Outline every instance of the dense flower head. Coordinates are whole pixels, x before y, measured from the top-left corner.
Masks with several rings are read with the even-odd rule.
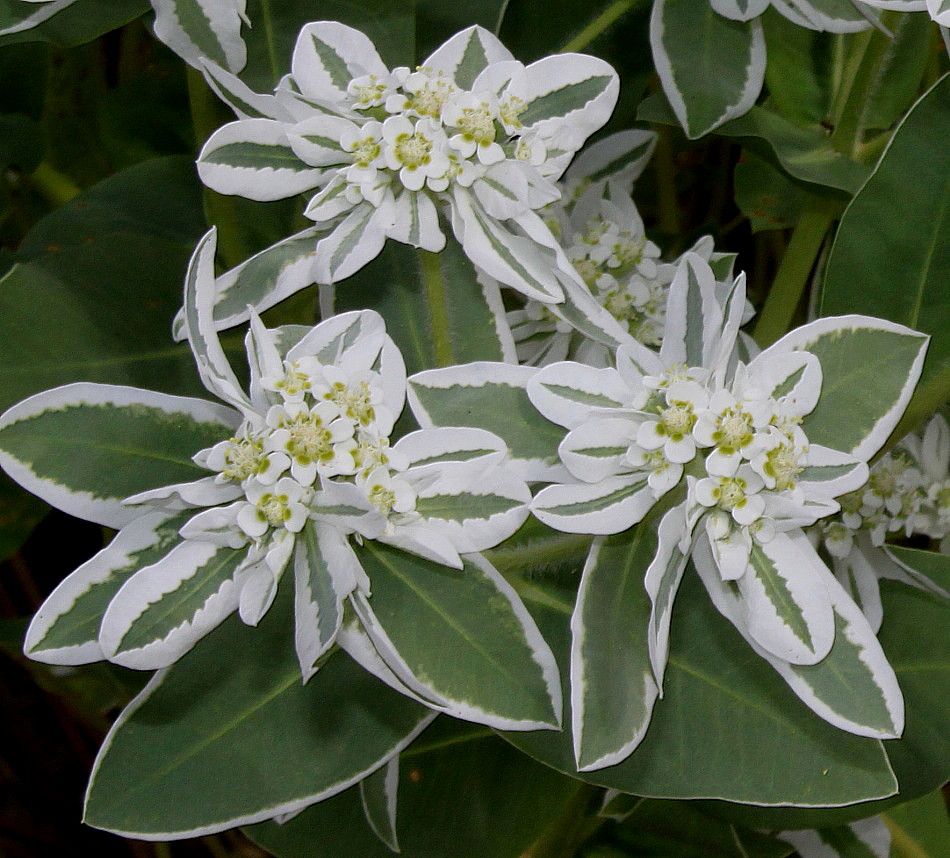
[[[542,301],[558,302],[563,296],[552,268],[562,265],[566,277],[577,275],[562,261],[554,239],[534,212],[559,197],[555,183],[585,139],[608,118],[617,97],[618,79],[608,64],[592,57],[572,54],[550,57],[524,67],[491,33],[473,26],[450,39],[417,67],[387,68],[366,35],[339,23],[323,21],[304,26],[296,43],[291,73],[270,97],[252,95],[263,112],[226,126],[210,138],[198,162],[204,182],[225,193],[237,193],[257,199],[275,199],[301,192],[312,194],[305,215],[331,232],[319,241],[313,270],[316,281],[329,284],[358,270],[380,251],[387,237],[431,251],[440,251],[446,242],[437,205],[449,206],[453,231],[472,260],[493,277]],[[250,169],[240,153],[247,145],[274,152],[272,169]],[[243,86],[218,68],[214,78],[219,90]]]

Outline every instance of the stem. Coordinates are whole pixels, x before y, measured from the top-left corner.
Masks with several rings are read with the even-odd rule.
[[[419,254],[420,264],[429,313],[433,348],[436,366],[441,367],[449,366],[455,363],[452,343],[451,328],[446,297],[445,284],[438,254],[420,250]]]
[[[659,210],[658,227],[665,234],[680,236],[680,219],[675,184],[676,169],[673,155],[672,130],[669,126],[652,126],[658,135],[653,162],[656,172]]]
[[[578,33],[560,48],[558,52],[577,52],[583,50],[602,34],[625,14],[637,5],[641,0],[616,0]]]
[[[549,825],[534,844],[525,851],[524,858],[574,858],[578,849],[606,820],[596,815],[602,801],[603,789],[581,782],[576,793],[568,802],[560,816]]]
[[[48,202],[57,207],[68,202],[81,192],[79,187],[67,176],[57,170],[48,162],[44,160],[29,177],[29,182]]]
[[[275,85],[280,77],[280,66],[276,51],[273,24],[271,12],[271,8],[269,0],[262,0],[261,7],[261,18],[267,46],[268,50],[268,57],[270,61],[273,80]]]
[[[755,339],[763,349],[781,337],[790,327],[827,232],[837,215],[838,205],[835,201],[815,197],[805,209],[791,236],[755,329]]]

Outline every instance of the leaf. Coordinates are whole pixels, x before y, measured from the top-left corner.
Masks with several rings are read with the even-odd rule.
[[[119,386],[77,383],[37,394],[8,410],[0,419],[0,460],[8,474],[47,502],[73,515],[118,528],[142,513],[121,503],[122,499],[146,490],[201,478],[207,473],[192,462],[192,455],[230,435],[238,423],[236,412],[214,403]]]
[[[734,802],[807,806],[835,805],[894,794],[896,785],[880,741],[849,735],[821,721],[794,696],[710,603],[694,574],[688,574],[682,584],[673,618],[670,654],[664,684],[664,698],[655,707],[651,724],[641,745],[623,762],[609,769],[576,774],[570,743],[564,735],[537,733],[503,733],[506,739],[547,764],[589,782],[643,796],[680,799],[716,796]],[[561,664],[566,663],[568,602],[559,611],[556,594],[549,592],[543,603],[524,595]]]
[[[813,830],[779,832],[778,836],[794,845],[802,858],[889,858],[891,851],[890,835],[883,821],[878,817],[873,817],[842,826]]]
[[[860,305],[862,312],[903,324],[933,336],[918,390],[907,416],[908,429],[946,401],[950,387],[950,296],[945,286],[950,276],[950,155],[943,143],[950,134],[950,76],[945,76],[924,95],[900,124],[875,171],[844,213],[831,254],[821,296],[821,315],[835,315]],[[880,241],[881,224],[887,225],[888,242]]]
[[[751,108],[746,114],[717,128],[716,134],[741,140],[746,147],[780,167],[795,179],[848,194],[856,193],[868,175],[868,167],[854,162],[837,152],[831,144],[829,135],[825,132],[801,127],[766,108],[757,106]],[[639,106],[638,119],[675,125],[675,118],[667,104],[657,96],[651,96]]]
[[[467,556],[463,570],[456,570],[375,542],[367,542],[355,551],[372,584],[372,594],[367,603],[373,617],[363,623],[387,664],[413,691],[432,701],[435,707],[461,718],[517,730],[551,728],[560,724],[561,700],[556,666],[551,652],[513,590],[489,564],[475,555]]]
[[[749,151],[743,151],[734,170],[735,203],[749,220],[753,232],[771,229],[781,229],[792,228],[797,224],[807,198],[806,191],[769,162]]]
[[[57,253],[68,247],[112,242],[114,233],[139,233],[177,244],[190,251],[206,229],[202,215],[200,189],[192,159],[184,156],[170,156],[151,159],[122,170],[81,193],[39,221],[28,233],[18,250],[20,260],[31,260],[49,253]],[[175,297],[180,300],[180,283]],[[136,271],[136,284],[142,273]]]
[[[183,246],[145,236],[115,234],[16,266],[0,281],[0,409],[41,390],[78,380],[133,385],[181,394],[204,392],[195,373],[193,356],[187,346],[172,344],[168,335],[172,318],[181,301],[181,286],[188,255]],[[130,281],[129,260],[136,260],[135,275]],[[42,310],[42,324],[36,323]]]
[[[360,781],[360,795],[367,822],[380,840],[394,852],[400,852],[396,829],[397,807],[397,793],[399,781],[399,759],[397,755],[382,768]]]
[[[645,640],[650,614],[650,601],[643,583],[644,574],[657,549],[657,538],[650,527],[644,526],[625,534],[595,542],[584,568],[571,625],[571,689],[573,742],[578,769],[588,771],[612,765],[629,756],[646,732],[658,693]]]
[[[331,658],[311,682],[303,685],[292,639],[292,600],[285,591],[257,628],[249,628],[233,616],[173,667],[159,673],[119,717],[99,753],[88,789],[84,819],[87,824],[140,839],[164,840],[202,835],[292,812],[341,791],[378,768],[419,734],[432,718],[425,708],[386,688],[341,653]]]
[[[401,853],[406,858],[477,858],[523,855],[551,823],[565,813],[578,788],[577,782],[567,778],[521,754],[485,729],[442,717],[399,756],[398,834]],[[245,829],[245,833],[278,858],[294,858],[303,854],[315,858],[338,858],[351,855],[361,858],[391,858],[392,854],[374,835],[365,821],[358,790],[350,790],[308,809],[285,825],[268,823]]]
[[[234,72],[240,71],[246,63],[246,49],[240,33],[245,4],[244,0],[162,0],[155,4],[156,14],[154,30],[156,36],[189,64],[200,69],[201,58],[206,58]]]
[[[338,21],[361,30],[373,41],[385,62],[392,68],[399,65],[414,66],[417,60],[414,50],[414,17],[412,4],[406,0],[361,0],[357,3],[340,0],[322,0],[319,12],[305,4],[278,2],[271,0],[249,0],[246,13],[255,26],[244,33],[248,54],[247,63],[240,77],[256,92],[271,91],[291,68],[291,55],[301,27],[317,19]]]
[[[44,602],[30,624],[24,644],[24,650],[31,659],[52,664],[80,664],[105,659],[98,641],[102,617],[112,599],[126,581],[140,569],[158,561],[180,540],[178,530],[191,515],[191,510],[171,517],[164,513],[153,513],[140,516],[120,531],[110,544],[69,575]]]
[[[503,321],[504,312],[497,288],[481,284],[478,273],[453,237],[448,236],[445,248],[438,256],[390,241],[378,257],[343,283],[335,286],[333,305],[336,312],[371,306],[386,317],[388,333],[400,347],[410,373],[441,364],[461,364],[481,360],[510,360],[514,352],[513,340]]]
[[[894,858],[922,858],[922,856],[939,856],[946,851],[946,845],[950,840],[950,822],[947,817],[946,803],[941,792],[936,791],[914,801],[904,803],[887,811],[884,815],[884,819],[891,833]]]
[[[50,42],[60,47],[70,47],[91,41],[108,32],[124,25],[148,11],[150,5],[144,0],[109,0],[108,4],[97,0],[56,0],[49,4],[51,10],[43,10],[43,20],[28,29],[0,37],[0,45],[36,40]],[[23,20],[24,0],[0,0],[0,30]],[[31,15],[39,17],[40,3],[29,3]],[[45,15],[46,11],[52,12],[51,17]]]
[[[655,65],[663,88],[680,124],[690,139],[698,138],[747,111],[754,103],[761,89],[766,64],[765,43],[761,25],[757,20],[746,22],[728,20],[715,12],[706,0],[657,0],[653,7],[650,25],[651,43]]]
[[[765,351],[761,355],[783,354],[794,351],[807,351],[819,358],[822,374],[821,396],[815,408],[803,418],[802,427],[810,442],[850,453],[860,459],[867,460],[881,447],[902,416],[920,375],[927,346],[925,336],[898,324],[868,317],[852,315],[819,319],[794,330]]]
[[[409,400],[414,414],[422,426],[468,426],[485,429],[501,437],[509,447],[514,466],[525,479],[543,479],[558,464],[557,447],[563,437],[563,431],[540,415],[529,399],[525,389],[528,381],[537,370],[527,367],[479,362],[467,366],[425,371],[412,376],[409,383]]]

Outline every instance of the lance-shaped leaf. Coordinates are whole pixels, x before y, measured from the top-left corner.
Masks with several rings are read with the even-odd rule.
[[[46,600],[32,620],[25,639],[24,650],[31,659],[52,664],[81,664],[105,659],[98,641],[102,618],[111,600],[125,582],[140,569],[161,559],[180,539],[178,531],[190,515],[190,511],[170,517],[162,512],[144,514],[122,529],[109,545],[69,575]]]
[[[610,135],[585,148],[573,161],[563,177],[564,184],[576,183],[582,186],[607,182],[615,183],[627,190],[639,176],[652,155],[657,139],[656,132],[632,129]]]
[[[711,566],[704,540],[700,540],[694,555],[696,566],[717,608],[736,626],[756,652],[769,662],[807,706],[834,726],[860,736],[876,738],[892,738],[902,734],[904,719],[904,703],[896,677],[867,620],[824,564],[814,566],[826,592],[825,596],[833,610],[834,641],[826,656],[816,664],[793,664],[766,651],[748,629],[749,617],[742,603],[722,581]],[[788,537],[803,554],[813,550],[806,537],[802,533]]]
[[[367,822],[379,839],[394,852],[400,852],[396,828],[397,808],[397,796],[399,781],[399,758],[397,754],[382,768],[360,781],[360,796]]]
[[[372,596],[364,605],[354,599],[354,606],[381,656],[401,681],[443,711],[464,719],[515,730],[558,727],[561,717],[560,681],[553,655],[517,595],[496,570],[476,554],[466,558],[464,567],[458,571],[377,543],[367,542],[355,551],[372,584]]]
[[[391,220],[393,201],[376,208],[367,201],[356,207],[334,228],[333,232],[320,241],[314,261],[313,273],[317,283],[332,284],[353,274],[378,255],[386,242],[385,224]]]
[[[10,408],[0,419],[0,463],[10,476],[33,493],[69,514],[119,529],[142,513],[122,503],[124,498],[152,488],[197,479],[206,473],[191,461],[192,454],[229,436],[240,420],[236,412],[218,404],[120,386],[76,383],[37,394]]]
[[[325,228],[311,227],[261,251],[216,279],[213,313],[215,329],[222,330],[238,325],[248,320],[251,308],[259,314],[315,282],[312,271],[317,241],[327,232]],[[184,314],[180,311],[174,323],[175,338],[179,340],[186,337],[183,322]]]
[[[625,530],[641,520],[658,500],[648,485],[646,471],[608,477],[595,484],[585,483],[553,484],[543,489],[536,495],[531,507],[532,513],[543,522],[554,529],[570,533],[614,534]]]
[[[63,9],[76,1],[74,0],[49,0],[49,2],[36,2],[26,3],[21,0],[6,0],[0,8],[0,37],[28,31],[55,15]]]
[[[241,71],[246,62],[246,48],[240,33],[245,4],[246,0],[161,0],[153,3],[156,13],[154,27],[155,35],[176,53],[192,66],[200,68],[201,58],[207,58],[233,72]]]
[[[945,402],[950,384],[950,306],[946,284],[950,275],[950,206],[950,153],[942,143],[950,134],[950,77],[945,76],[920,99],[898,127],[877,167],[844,213],[829,260],[821,298],[821,315],[844,313],[857,306],[866,313],[906,325],[933,336],[923,374],[908,423],[908,430]],[[880,242],[880,223],[888,224],[888,242]]]
[[[849,453],[865,461],[880,448],[901,417],[920,376],[929,338],[902,325],[864,316],[850,315],[816,320],[789,333],[761,355],[772,355],[792,351],[807,351],[819,358],[822,371],[821,397],[813,411],[804,417],[802,427],[811,442]]]
[[[141,839],[162,840],[198,836],[290,813],[345,789],[379,767],[408,744],[431,720],[431,713],[405,697],[391,691],[342,654],[328,660],[316,679],[303,685],[291,635],[292,599],[284,592],[258,627],[250,629],[234,617],[169,670],[160,672],[122,714],[110,732],[97,758],[86,799],[85,820],[88,824]]]
[[[206,142],[198,158],[198,171],[203,184],[223,194],[237,195],[260,201],[279,200],[317,187],[322,172],[301,161],[292,148],[285,132],[285,124],[276,120],[257,118],[236,121],[218,129]]]
[[[648,632],[648,643],[650,659],[660,696],[663,694],[663,680],[669,652],[669,638],[673,604],[679,588],[689,555],[682,550],[682,542],[687,533],[687,519],[684,505],[677,505],[665,513],[660,521],[657,532],[657,550],[645,573],[644,585],[652,603]]]
[[[612,368],[595,368],[573,362],[563,362],[549,365],[533,373],[528,380],[527,389],[531,402],[547,419],[570,429],[576,428],[588,419],[592,412],[599,411],[606,415],[612,409],[620,409],[630,406],[631,390],[617,371]]]
[[[169,666],[238,608],[242,580],[239,573],[248,556],[247,551],[186,539],[157,562],[140,570],[126,582],[111,601],[102,621],[99,640],[105,656],[111,661],[135,669],[152,670]]]
[[[804,807],[835,806],[894,795],[898,788],[881,741],[851,735],[815,717],[783,683],[777,681],[773,670],[714,608],[694,573],[684,576],[671,633],[670,654],[664,682],[664,698],[656,703],[651,724],[642,742],[627,759],[609,768],[577,773],[571,740],[565,733],[504,733],[506,739],[548,765],[588,782],[642,796],[682,799],[717,797],[733,802]],[[537,599],[528,591],[524,596],[562,665],[567,665],[570,644],[568,622],[572,609],[572,593],[541,585]]]
[[[680,123],[690,138],[700,137],[731,119],[745,113],[754,103],[761,89],[766,63],[765,43],[761,25],[757,20],[742,22],[725,19],[714,11],[707,0],[659,0],[654,4],[651,18],[650,33],[654,62],[665,93]]]
[[[650,601],[644,586],[644,573],[657,550],[657,538],[650,527],[638,527],[634,531],[595,541],[583,570],[575,608],[571,621],[571,694],[572,728],[575,756],[579,770],[587,771],[613,765],[628,757],[645,735],[658,693],[645,642],[650,613]]]
[[[227,104],[242,119],[268,118],[273,119],[290,119],[290,115],[278,102],[276,96],[269,94],[261,94],[254,91],[238,77],[204,56],[200,61],[200,67],[209,86],[221,100]]]
[[[557,479],[564,469],[558,463],[557,448],[564,433],[542,416],[532,404],[526,392],[527,383],[537,370],[508,364],[484,362],[477,362],[463,366],[420,372],[409,379],[409,401],[414,415],[422,426],[470,426],[485,429],[501,437],[510,448],[513,468],[526,480]]]
[[[485,212],[480,203],[467,190],[456,187],[453,193],[453,228],[468,257],[489,275],[500,282],[544,303],[556,303],[563,300],[563,292],[555,272],[554,256],[529,238],[516,234]]]
[[[878,570],[880,576],[904,581],[945,598],[950,598],[950,558],[945,554],[920,550],[899,546],[886,546],[883,551],[892,563],[882,564],[883,568]]]

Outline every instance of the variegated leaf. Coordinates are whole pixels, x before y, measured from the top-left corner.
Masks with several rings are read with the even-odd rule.
[[[169,517],[166,513],[155,512],[142,515],[120,531],[109,545],[69,575],[46,600],[35,615],[26,634],[24,651],[31,659],[52,664],[82,664],[104,659],[98,640],[101,620],[111,600],[125,582],[140,569],[159,560],[180,540],[178,530],[191,515],[190,511]]]
[[[400,851],[396,829],[397,809],[397,796],[399,781],[399,758],[397,754],[384,766],[360,781],[360,796],[366,820],[373,831],[388,848],[396,853]]]
[[[156,0],[152,3],[156,13],[154,27],[155,35],[176,53],[192,66],[199,68],[203,57],[233,72],[239,72],[245,65],[247,58],[246,47],[240,33],[246,0]]]
[[[531,507],[532,513],[545,524],[557,530],[570,533],[611,534],[622,532],[641,520],[656,502],[656,497],[648,485],[645,472],[610,477],[595,484],[586,483],[551,485],[541,490],[535,497]]]
[[[642,172],[652,155],[657,139],[656,132],[632,129],[612,134],[586,147],[574,160],[564,175],[563,182],[568,185],[576,184],[583,188],[589,185],[609,182],[617,184],[627,190]]]
[[[541,416],[532,405],[525,388],[536,369],[501,363],[477,362],[462,366],[426,371],[413,375],[409,381],[409,402],[414,415],[423,427],[471,426],[484,429],[502,438],[511,452],[513,469],[526,480],[556,479],[565,473],[559,463],[557,448],[563,436],[563,432]]]
[[[802,427],[810,442],[848,452],[865,462],[880,448],[900,419],[920,376],[929,338],[904,326],[884,320],[855,315],[818,319],[787,334],[758,357],[805,350],[815,355],[821,363],[822,377],[821,396],[816,406],[803,420]]]
[[[559,676],[554,656],[511,586],[479,554],[466,558],[464,568],[455,570],[374,542],[366,542],[356,552],[372,583],[372,598],[364,601],[354,597],[353,604],[378,653],[398,679],[436,708],[460,718],[504,729],[525,730],[556,728],[560,723],[562,706]]]
[[[759,20],[744,22],[724,19],[711,7],[708,0],[656,0],[652,10],[650,36],[655,66],[665,93],[680,123],[690,138],[701,137],[729,120],[742,115],[755,103],[763,83],[766,61],[765,39]]]
[[[478,75],[487,67],[493,64],[513,60],[513,56],[492,33],[480,26],[472,26],[461,31],[444,43],[422,63],[423,67],[436,73],[442,72],[462,89],[471,89]]]
[[[330,284],[348,277],[357,271],[379,254],[386,242],[386,231],[383,225],[391,219],[393,203],[392,199],[378,208],[365,201],[356,207],[318,244],[312,272],[316,281],[322,284]]]
[[[276,120],[257,118],[240,120],[226,125],[214,132],[204,145],[197,162],[199,176],[205,185],[223,194],[237,195],[259,201],[270,201],[282,199],[313,189],[318,185],[323,171],[301,161],[291,146],[286,134],[286,125]]]
[[[583,570],[574,612],[571,619],[571,698],[574,751],[579,771],[595,770],[616,764],[630,755],[645,735],[658,693],[645,640],[650,612],[650,602],[644,587],[644,572],[657,548],[656,536],[649,527],[642,527],[621,536],[595,541]]]
[[[103,618],[100,634],[100,644],[106,657],[113,662],[136,669],[151,670],[167,667],[191,649],[198,640],[211,631],[238,608],[240,589],[236,574],[247,558],[247,552],[204,542],[184,541],[159,561],[139,571],[126,582],[113,599]]]
[[[77,0],[49,0],[49,2],[32,2],[28,4],[21,1],[6,4],[0,11],[0,37],[28,31],[55,15]]]
[[[569,361],[549,365],[533,373],[527,384],[527,392],[533,406],[549,420],[569,429],[574,429],[596,412],[607,417],[611,411],[630,406],[631,391],[618,372],[612,368],[596,368]]]
[[[13,479],[44,500],[69,514],[119,529],[142,513],[122,503],[123,499],[149,489],[200,478],[206,473],[190,460],[195,453],[231,435],[240,420],[238,413],[216,403],[125,387],[80,382],[37,394],[10,408],[0,419],[0,464]]]
[[[200,67],[209,86],[221,100],[227,104],[237,115],[239,119],[258,119],[262,118],[287,121],[291,119],[290,115],[280,104],[275,96],[270,94],[260,94],[252,90],[238,77],[207,58],[203,56],[200,61]]]

